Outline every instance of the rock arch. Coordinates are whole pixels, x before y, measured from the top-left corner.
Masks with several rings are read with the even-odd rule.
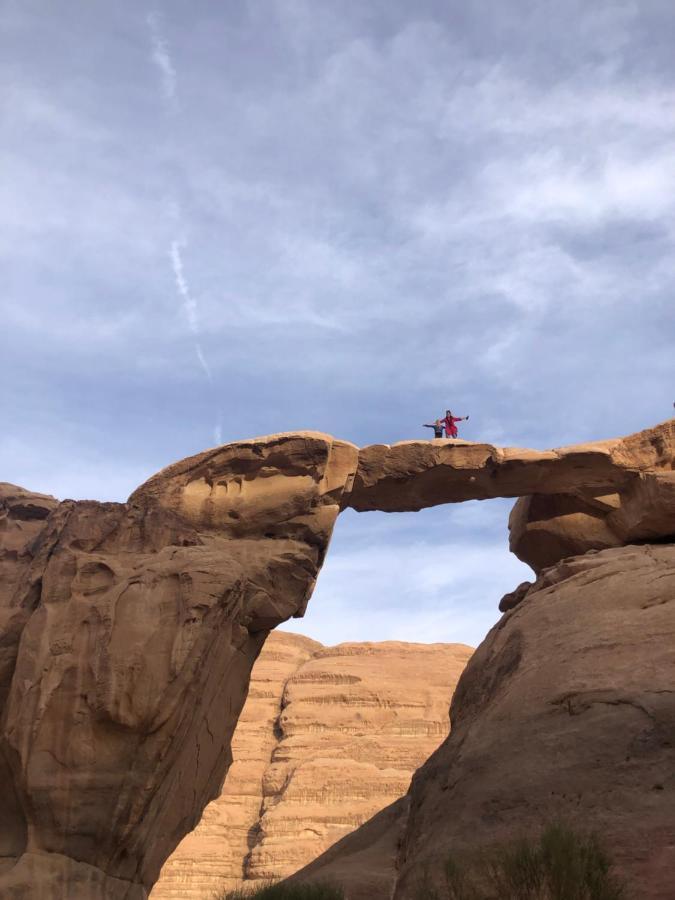
[[[3,810],[0,894],[17,898],[50,899],[57,883],[72,900],[144,900],[166,858],[219,790],[230,762],[229,742],[246,694],[250,670],[270,628],[305,610],[341,509],[403,511],[470,499],[521,497],[511,520],[512,549],[537,569],[559,555],[670,534],[674,496],[675,420],[626,438],[540,452],[455,441],[414,441],[363,448],[313,431],[278,435],[218,447],[169,466],[136,490],[125,504],[59,501],[5,484],[0,485],[0,779],[4,795],[13,799]],[[546,534],[545,560],[539,551]]]

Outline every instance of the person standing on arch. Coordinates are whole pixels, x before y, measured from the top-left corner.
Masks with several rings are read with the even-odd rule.
[[[439,419],[436,419],[433,424],[423,424],[423,427],[433,428],[434,432],[434,439],[443,439],[443,420]]]
[[[451,410],[446,410],[446,414],[443,420],[442,419],[445,428],[446,438],[452,438],[454,439],[458,437],[458,430],[456,424],[458,422],[469,419],[469,415],[462,417],[453,417]]]

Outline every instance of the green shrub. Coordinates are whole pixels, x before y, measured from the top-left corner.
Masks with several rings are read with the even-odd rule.
[[[445,884],[441,887],[432,887],[426,876],[418,891],[419,900],[625,900],[624,888],[613,875],[608,857],[594,836],[581,836],[561,824],[547,826],[537,841],[522,839],[459,859],[450,856],[445,862]]]
[[[222,894],[219,900],[344,900],[344,894],[341,889],[324,883],[290,885],[280,884],[268,884],[262,887],[254,888],[242,888]]]

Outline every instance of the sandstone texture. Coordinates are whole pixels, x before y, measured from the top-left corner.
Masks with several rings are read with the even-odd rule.
[[[358,510],[412,511],[445,503],[500,497],[518,497],[537,494],[580,494],[584,497],[600,497],[623,490],[646,473],[662,473],[672,471],[675,452],[675,418],[652,428],[627,437],[576,445],[545,451],[499,447],[456,440],[438,441],[407,441],[392,445],[373,445],[360,450],[358,468],[351,491],[345,493],[342,504]]]
[[[573,491],[555,493],[546,488],[531,496],[523,497],[515,504],[509,521],[510,549],[537,572],[568,556],[643,541],[675,541],[675,419],[660,425],[615,442],[603,442],[612,446],[612,456],[619,465],[632,473],[625,482],[618,481],[611,492],[601,494],[585,485],[579,485]]]
[[[356,447],[308,432],[235,444],[204,453],[168,468],[137,490],[127,503],[61,502],[4,486],[0,541],[3,578],[0,596],[3,708],[0,734],[3,804],[0,896],[38,900],[60,896],[73,900],[146,897],[164,862],[183,836],[197,825],[205,804],[219,794],[230,760],[230,740],[247,692],[250,670],[270,628],[304,609],[325,553],[343,490],[356,469]]]
[[[563,603],[543,585],[558,561],[609,545],[597,558],[619,559],[625,573],[648,552],[613,545],[673,540],[675,419],[629,437],[542,452],[461,442],[408,442],[363,448],[312,431],[277,435],[221,446],[170,466],[135,491],[126,504],[57,501],[6,484],[0,487],[0,786],[4,799],[0,834],[0,897],[143,900],[175,846],[196,825],[206,804],[218,795],[231,759],[230,740],[245,699],[251,668],[271,628],[306,609],[339,509],[406,511],[444,503],[501,496],[536,498],[513,514],[511,548],[542,574],[533,587],[512,600],[502,631],[511,634],[511,620],[522,621],[524,636],[547,624],[539,642],[549,655],[534,650],[525,670],[518,664],[511,703],[526,709],[533,689],[526,673],[543,689],[542,668],[567,658],[567,674],[584,671],[583,659],[600,659],[604,639],[613,644],[609,671],[617,686],[630,682],[627,666],[644,675],[638,690],[646,693],[648,654],[666,666],[667,621],[648,647],[639,628],[650,616],[616,605],[637,636],[629,648],[627,632],[590,617],[605,576],[591,552],[582,558],[600,584]],[[609,771],[619,761],[606,755],[594,718],[603,705],[606,717],[636,715],[622,698],[615,703],[591,703],[591,715],[569,715],[579,742],[594,747]],[[250,859],[261,870],[277,851],[272,836],[277,830],[271,800],[260,823],[268,844]],[[640,589],[665,590],[671,576],[654,561],[642,565]],[[501,702],[498,678],[484,682],[480,713]],[[407,846],[413,854],[419,816],[413,790]],[[612,722],[643,746],[658,745],[658,738],[636,738],[633,720]],[[581,779],[574,747],[563,745],[562,764]],[[669,616],[673,603],[660,599],[650,614]],[[634,797],[616,789],[615,798],[626,814]],[[603,682],[602,673],[588,670],[585,691]],[[565,609],[565,623],[544,616],[552,608]],[[282,790],[280,781],[270,775],[268,797]],[[408,890],[407,871],[404,857],[399,893]],[[472,702],[457,705],[460,725]],[[542,694],[531,698],[556,715]],[[500,640],[501,629],[488,638],[487,647]],[[653,830],[652,848],[665,847]],[[543,610],[529,621],[523,610]],[[470,769],[474,751],[461,757]],[[585,622],[583,639],[573,630]],[[629,871],[638,870],[625,851]],[[629,774],[644,770],[631,762]],[[647,832],[638,830],[637,848]]]
[[[249,694],[231,745],[234,759],[220,797],[208,806],[196,830],[186,837],[166,864],[151,896],[153,900],[205,899],[244,881],[283,877],[297,870],[407,791],[413,773],[446,736],[449,728],[448,704],[457,681],[472,651],[465,645],[386,643],[345,644],[329,648],[298,635],[273,631],[253,669]]]
[[[269,637],[252,670],[249,693],[232,740],[233,762],[227,775],[221,796],[207,806],[197,828],[186,836],[164,866],[159,880],[152,891],[152,900],[181,900],[189,898],[211,898],[218,891],[235,887],[244,878],[247,859],[258,833],[263,797],[263,780],[278,742],[277,726],[285,687],[289,679],[322,645],[305,637],[274,631]]]
[[[630,900],[669,900],[675,893],[675,545],[647,545],[605,550],[564,561],[546,571],[499,621],[472,657],[459,682],[451,705],[451,735],[415,774],[407,799],[355,832],[296,877],[302,881],[329,876],[345,884],[349,900],[383,897],[412,900],[424,870],[439,878],[444,858],[529,834],[537,834],[545,822],[561,819],[582,830],[594,830],[602,837],[627,882]],[[356,871],[363,860],[370,877],[366,886],[360,887]]]

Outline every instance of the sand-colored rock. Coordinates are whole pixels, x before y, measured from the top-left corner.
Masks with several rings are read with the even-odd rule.
[[[144,899],[169,854],[199,820],[205,804],[219,794],[230,760],[230,739],[246,695],[250,670],[270,627],[305,609],[339,509],[341,486],[348,483],[356,464],[356,448],[309,432],[231,445],[186,460],[154,477],[124,504],[66,501],[53,509],[25,555],[15,560],[21,576],[3,581],[0,608],[8,628],[2,638],[14,646],[13,664],[3,666],[5,699],[0,740],[5,808],[0,895],[38,900],[55,898],[55,883],[69,900]],[[16,543],[16,528],[0,532],[5,564]]]
[[[298,869],[408,790],[411,775],[448,733],[448,701],[472,650],[464,645],[387,643],[344,644],[330,649],[297,635],[274,631],[270,636],[252,672],[250,692],[233,739],[233,762],[220,797],[206,808],[200,825],[184,840],[166,864],[151,900],[209,900],[218,891],[234,887],[241,881],[283,877]]]
[[[512,552],[538,572],[568,556],[620,546],[638,541],[669,540],[675,535],[675,419],[623,439],[612,448],[612,458],[620,469],[630,469],[635,474],[623,482],[615,482],[611,492],[603,495],[583,484],[577,484],[571,492],[555,493],[547,489],[519,499],[514,506],[509,521],[509,541]]]
[[[320,856],[287,880],[289,884],[319,882],[341,886],[348,900],[391,900],[396,887],[398,855],[403,841],[410,808],[410,797],[409,793],[383,809],[357,829],[340,840]]]
[[[512,510],[509,520],[509,541],[512,552],[538,572],[564,558],[594,550],[616,547],[631,543],[650,541],[672,541],[675,537],[675,472],[670,469],[642,473],[614,494],[598,497],[584,497],[561,494],[539,494],[519,499]]]
[[[445,503],[500,497],[517,497],[534,494],[574,494],[581,491],[590,496],[609,494],[627,485],[641,473],[659,470],[672,470],[675,457],[675,419],[628,437],[575,445],[548,451],[498,447],[456,440],[442,441],[407,441],[392,445],[373,445],[360,450],[358,469],[351,492],[344,494],[343,505],[359,510],[412,511]]]
[[[292,674],[323,645],[303,636],[277,631],[270,635],[252,670],[249,693],[232,740],[233,762],[228,772],[221,795],[207,806],[197,828],[186,836],[163,867],[160,878],[151,893],[152,900],[188,900],[192,898],[212,898],[217,892],[235,887],[244,879],[246,861],[258,833],[263,797],[263,779],[278,742],[277,726],[285,687]]]
[[[613,507],[608,504],[614,499],[617,507],[622,502],[618,493],[606,498],[609,502],[604,508],[596,502],[567,494],[537,494],[519,499],[512,509],[509,519],[509,545],[512,552],[537,572],[567,557],[583,554],[590,550],[598,550],[621,546],[623,542],[608,523],[608,516]]]
[[[344,644],[321,650],[299,668],[286,685],[278,727],[280,738],[264,780],[264,799],[260,833],[247,864],[247,877],[261,879],[291,874],[385,806],[405,793],[413,772],[448,733],[448,701],[472,651],[465,645],[386,643]]]
[[[608,512],[608,524],[627,540],[669,538],[671,499],[664,500],[673,468],[675,419],[629,437],[543,452],[466,443],[417,441],[363,449],[314,432],[274,435],[210,450],[168,467],[136,491],[125,505],[66,501],[54,507],[51,499],[4,487],[0,534],[0,697],[0,788],[7,799],[2,819],[0,895],[50,899],[58,883],[71,900],[121,897],[142,900],[177,841],[195,826],[206,803],[217,795],[230,761],[230,739],[246,694],[250,670],[270,628],[304,610],[324,557],[338,509],[402,511],[469,499],[565,493],[593,500],[615,494],[627,499],[622,512]]]
[[[395,900],[413,900],[421,874],[426,870],[439,878],[445,856],[502,842],[523,834],[537,835],[544,822],[563,819],[581,830],[591,829],[601,835],[627,884],[630,900],[666,900],[674,895],[675,868],[675,545],[642,546],[606,550],[567,560],[550,569],[495,626],[473,656],[461,678],[451,706],[451,735],[415,774],[408,797],[409,813],[405,822],[395,809],[379,830],[376,822],[358,830],[296,878],[304,881],[332,875],[348,886],[348,900],[388,897],[392,879],[396,881]],[[353,870],[364,857],[371,873],[380,868],[380,894],[372,882],[362,891]],[[387,869],[395,833],[403,836],[394,866]]]

